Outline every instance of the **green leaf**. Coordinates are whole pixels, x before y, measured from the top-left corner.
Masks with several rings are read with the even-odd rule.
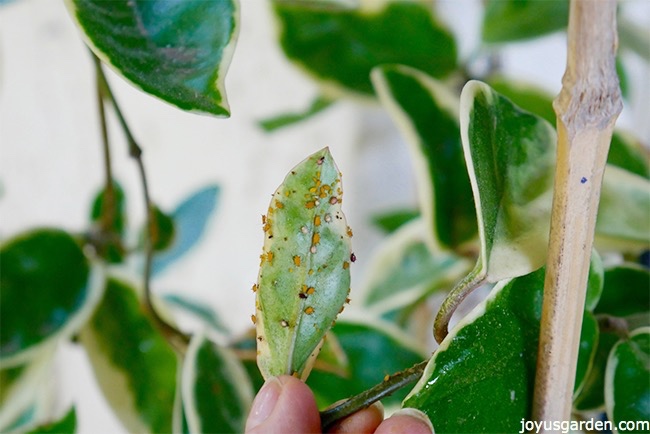
[[[230,330],[223,322],[215,311],[203,301],[200,301],[184,295],[172,294],[163,295],[163,300],[172,307],[180,308],[193,316],[200,319],[207,325],[216,331],[225,335],[230,335]]]
[[[296,373],[304,379],[308,375],[321,341],[345,303],[350,289],[351,233],[341,209],[342,196],[341,175],[327,147],[326,148],[313,154],[293,169],[273,195],[264,226],[264,244],[256,294],[256,307],[258,346],[258,365],[264,377]]]
[[[178,205],[176,209],[172,212],[171,217],[174,223],[174,234],[172,243],[168,246],[166,250],[156,254],[153,261],[152,270],[153,275],[158,274],[185,255],[198,242],[205,231],[210,218],[215,210],[219,198],[220,190],[218,186],[214,185],[209,185],[197,191]]]
[[[650,278],[650,270],[636,264],[626,263],[619,265],[610,267],[605,270],[604,277],[604,286],[602,295],[597,305],[594,310],[594,313],[602,313],[620,317],[625,317],[631,315],[650,311]]]
[[[156,206],[153,206],[153,212],[154,216],[153,223],[152,244],[154,251],[163,251],[170,248],[175,236],[175,230],[174,221],[172,217],[166,214]]]
[[[608,165],[606,169],[601,192],[598,214],[596,225],[596,247],[618,247],[618,250],[629,251],[639,251],[646,250],[650,244],[650,184],[650,180],[634,174],[614,166]]]
[[[480,250],[479,257],[474,274],[491,282],[526,274],[542,266],[546,259],[546,250],[549,228],[556,135],[550,124],[537,116],[520,109],[509,100],[495,92],[486,84],[471,80],[464,88],[461,97],[461,132],[465,156],[472,186],[479,226]]]
[[[626,18],[622,13],[618,19],[619,23],[618,28],[621,50],[629,50],[637,54],[639,57],[647,62],[650,62],[650,36],[650,32],[647,27],[639,25]]]
[[[431,4],[423,1],[397,1],[365,2],[358,8],[314,8],[295,2],[276,1],[273,4],[280,28],[280,43],[287,57],[299,65],[324,84],[329,93],[345,90],[359,94],[372,95],[373,89],[370,80],[370,72],[373,67],[383,64],[402,64],[417,68],[435,77],[445,77],[456,68],[456,47],[452,34],[433,15]]]
[[[531,420],[531,415],[541,315],[545,269],[541,268],[531,274],[497,283],[488,297],[457,324],[442,342],[429,363],[420,381],[405,400],[403,405],[420,409],[429,416],[437,432],[453,433],[484,432],[520,432],[522,419]],[[583,330],[589,330],[589,336],[581,336],[582,341],[592,341],[590,345],[584,345],[579,364],[585,365],[584,358],[590,359],[590,347],[594,346],[593,316],[585,315],[589,325],[583,325]],[[581,385],[584,379],[577,377],[576,383]]]
[[[43,384],[51,377],[57,345],[50,345],[37,352],[27,363],[1,369],[0,374],[0,432],[11,432],[10,426],[27,425],[33,422],[40,412],[37,408],[37,397],[43,394]]]
[[[233,53],[239,26],[239,6],[237,0],[171,2],[162,0],[119,0],[107,2],[100,0],[65,0],[66,4],[72,16],[84,33],[86,41],[95,54],[138,88],[184,110],[203,112],[228,117],[230,113],[224,87],[225,76]]]
[[[564,28],[568,25],[569,7],[569,2],[565,0],[552,1],[544,0],[489,0],[486,5],[483,19],[482,38],[484,42],[493,43],[515,41],[538,37]]]
[[[125,282],[110,277],[106,284],[105,293],[100,305],[87,325],[80,333],[80,341],[85,348],[102,392],[122,423],[130,432],[151,433],[171,432],[177,371],[177,357],[173,350],[158,332],[150,320],[144,315],[134,287]]]
[[[650,373],[650,326],[638,329],[631,333],[629,339],[619,341],[611,351],[607,363],[607,368],[605,376],[605,404],[608,417],[616,426],[623,421],[650,421]]]
[[[581,331],[576,371],[576,375],[574,387],[574,397],[578,396],[581,390],[587,381],[587,375],[594,361],[598,344],[599,333],[598,322],[593,314],[586,310],[584,313]]]
[[[58,229],[37,229],[22,234],[4,243],[0,249],[0,340],[0,363],[4,368],[25,362],[42,347],[55,340],[67,338],[78,330],[88,318],[100,297],[102,288],[99,269],[91,271],[89,262],[78,243],[70,234]]]
[[[126,200],[124,192],[119,183],[113,182],[111,187],[112,193],[112,201],[107,201],[107,189],[105,188],[99,192],[95,197],[92,204],[90,218],[96,229],[98,235],[107,239],[101,238],[95,243],[98,255],[106,260],[110,263],[119,263],[123,261],[125,254],[125,250],[123,244],[127,218],[126,211]]]
[[[604,404],[604,378],[607,359],[611,349],[619,339],[615,334],[601,331],[599,335],[595,354],[582,385],[574,399],[574,409],[579,412],[600,410]]]
[[[59,419],[46,424],[44,424],[29,432],[29,434],[72,434],[76,432],[76,411],[73,406],[65,415]]]
[[[650,166],[647,155],[640,141],[631,135],[617,130],[613,135],[608,155],[608,164],[619,167],[627,171],[645,178],[650,178]]]
[[[182,399],[188,426],[190,433],[212,433],[243,432],[246,420],[253,398],[253,392],[251,383],[241,363],[232,352],[211,342],[202,334],[198,334],[193,337],[183,362],[182,385]]]
[[[585,310],[589,311],[593,311],[599,302],[600,299],[603,292],[604,282],[604,273],[605,273],[601,257],[595,249],[593,249],[590,261],[585,303]]]
[[[377,214],[372,217],[372,223],[387,234],[392,233],[405,224],[421,216],[418,210],[404,209],[402,210],[394,210]]]
[[[265,132],[270,132],[301,122],[310,118],[331,106],[335,101],[329,98],[321,96],[314,99],[309,107],[304,111],[297,113],[288,113],[272,117],[258,122],[258,124]]]
[[[381,314],[422,300],[435,291],[449,288],[471,268],[471,263],[467,260],[442,252],[431,253],[426,244],[425,222],[419,219],[404,225],[386,240],[371,260],[366,273],[367,277],[360,290],[364,304],[377,313]]]
[[[376,67],[371,74],[378,97],[388,109],[410,145],[411,155],[416,175],[421,213],[427,225],[431,245],[434,250],[455,248],[475,237],[477,230],[472,191],[464,160],[460,137],[457,98],[443,84],[412,68],[397,65]]]
[[[418,408],[429,416],[437,432],[453,433],[482,432],[518,432],[521,419],[530,419],[544,278],[544,268],[533,273],[516,279],[497,283],[488,298],[463,319],[445,338],[429,363],[420,381],[404,402],[404,406]]]
[[[349,374],[345,376],[315,368],[306,383],[314,390],[319,407],[324,407],[336,401],[362,392],[383,381],[384,377],[398,372],[424,360],[427,354],[408,336],[388,323],[378,320],[366,315],[350,315],[346,314],[346,319],[339,320],[332,330],[348,359]],[[397,404],[404,398],[406,391],[402,390],[383,400],[385,404]]]

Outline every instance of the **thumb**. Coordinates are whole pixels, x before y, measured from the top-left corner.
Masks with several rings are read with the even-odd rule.
[[[315,433],[320,432],[320,417],[313,394],[307,385],[296,378],[287,375],[269,378],[258,393],[253,403],[246,425],[246,434],[272,434]]]

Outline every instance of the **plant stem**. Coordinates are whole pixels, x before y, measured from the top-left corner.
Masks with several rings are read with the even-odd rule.
[[[100,81],[99,72],[97,72],[96,82],[97,82],[96,90],[97,94],[97,105],[100,121],[102,146],[104,157],[105,189],[104,201],[102,206],[101,215],[101,230],[104,235],[112,229],[112,219],[115,213],[116,200],[113,185],[113,179],[111,163],[111,155],[108,137],[108,133],[104,103],[104,92],[103,87]],[[100,66],[98,58],[94,56],[96,71],[99,71]]]
[[[348,399],[334,407],[320,412],[322,430],[325,431],[338,421],[360,410],[368,407],[374,403],[400,389],[420,379],[429,360],[426,360],[417,364],[410,368],[390,376],[381,383],[355,396]]]
[[[101,88],[100,93],[104,98],[110,101],[127,140],[130,155],[137,164],[143,191],[143,196],[146,212],[145,225],[147,229],[144,238],[144,250],[145,260],[143,276],[144,300],[146,310],[159,330],[170,344],[180,353],[184,353],[189,343],[190,337],[168,322],[159,314],[154,305],[152,299],[150,279],[152,266],[153,252],[152,236],[155,230],[154,210],[149,191],[146,173],[142,157],[142,150],[135,140],[109,85],[99,60],[94,55],[98,79]]]
[[[570,420],[573,388],[589,267],[602,180],[615,121],[622,108],[619,84],[615,69],[616,33],[616,1],[571,0],[569,21],[567,65],[561,92],[554,102],[554,108],[557,115],[558,142],[553,203],[535,386],[533,416],[537,421],[553,421]]]

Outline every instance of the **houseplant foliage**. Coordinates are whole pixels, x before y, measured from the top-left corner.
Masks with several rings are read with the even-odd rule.
[[[312,116],[344,97],[378,101],[391,116],[409,148],[418,190],[418,206],[377,217],[387,234],[383,245],[370,261],[364,283],[350,282],[352,232],[343,219],[341,176],[327,148],[312,155],[293,169],[276,191],[263,222],[264,241],[257,292],[256,335],[235,336],[219,320],[218,314],[181,295],[158,300],[147,290],[150,280],[194,247],[218,204],[219,186],[206,186],[170,211],[150,203],[147,221],[140,227],[128,219],[127,199],[117,181],[109,177],[91,206],[89,226],[72,233],[55,228],[36,228],[1,241],[0,431],[75,432],[75,409],[53,416],[38,393],[58,345],[73,339],[85,349],[103,393],[126,429],[133,432],[241,432],[253,395],[266,377],[284,373],[300,375],[313,388],[320,406],[363,392],[393,374],[431,357],[419,383],[384,400],[387,405],[413,407],[425,412],[439,432],[519,432],[521,419],[530,419],[550,213],[556,137],[550,97],[530,83],[510,80],[493,71],[477,74],[458,56],[454,36],[427,2],[315,0],[270,2],[278,23],[278,42],[287,57],[318,82],[322,94],[306,113],[292,115],[269,125],[285,127]],[[574,395],[575,416],[602,412],[612,421],[650,419],[645,400],[649,375],[650,272],[637,259],[650,245],[650,164],[638,139],[616,131],[608,161],[591,264]],[[112,1],[66,0],[66,5],[93,53],[127,80],[144,91],[184,110],[229,116],[224,80],[240,27],[237,0],[167,2],[160,0]],[[566,25],[567,3],[536,1],[523,8],[515,0],[486,2],[482,39],[492,54],[504,44],[562,30]],[[467,294],[482,285],[490,294],[448,331],[449,317]],[[206,328],[187,334],[174,327],[175,308],[201,319]],[[448,294],[440,313],[429,304],[432,295]],[[331,328],[351,290],[359,295]],[[432,354],[430,325],[436,317],[436,338],[441,342]],[[108,89],[102,89],[104,101],[120,110]],[[123,278],[125,268],[141,278]],[[21,303],[27,291],[32,302]],[[297,151],[296,163],[306,157]]]

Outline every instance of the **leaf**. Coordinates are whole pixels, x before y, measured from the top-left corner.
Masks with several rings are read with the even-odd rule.
[[[77,331],[89,317],[100,297],[102,289],[100,272],[96,269],[91,272],[91,267],[81,248],[71,235],[59,229],[37,229],[23,233],[0,246],[0,304],[0,366],[7,367],[23,363],[50,342],[68,337]]]
[[[594,361],[598,344],[599,332],[598,323],[592,312],[586,311],[584,313],[581,331],[578,356],[576,370],[576,377],[574,387],[574,397],[578,396],[580,391],[584,386],[587,381],[587,375]]]
[[[507,42],[535,38],[564,28],[568,25],[569,9],[569,2],[565,0],[554,1],[542,0],[489,0],[486,5],[483,21],[482,36],[483,41],[490,43]]]
[[[307,382],[314,392],[320,408],[329,405],[338,400],[360,393],[381,382],[386,375],[390,375],[410,367],[426,359],[426,354],[409,336],[387,323],[366,315],[346,315],[346,319],[339,320],[332,330],[347,357],[349,366],[349,375],[343,376],[314,368]],[[402,390],[383,400],[384,404],[397,404],[404,398],[406,391]]]
[[[598,304],[593,311],[596,313],[603,313],[619,317],[624,317],[635,314],[650,311],[650,293],[647,288],[650,288],[650,270],[639,265],[628,263],[606,268],[604,276],[604,287],[603,292]]]
[[[549,228],[556,135],[550,124],[538,117],[520,109],[507,99],[496,93],[483,83],[471,81],[464,87],[461,97],[461,132],[466,161],[471,181],[479,227],[480,251],[474,274],[485,277],[489,282],[496,282],[506,278],[524,275],[542,266],[546,259],[546,250]]]
[[[448,289],[461,277],[468,272],[471,266],[470,262],[451,254],[442,252],[430,253],[425,240],[425,222],[421,219],[417,219],[403,226],[386,240],[371,260],[365,275],[366,279],[359,292],[362,294],[363,304],[379,314],[414,303],[425,298],[436,290]]]
[[[87,325],[81,332],[79,338],[87,353],[97,380],[106,399],[126,429],[131,432],[148,433],[171,432],[175,390],[177,357],[173,350],[155,328],[149,319],[144,316],[134,287],[114,278],[109,278],[106,283],[105,293],[100,305]]]
[[[211,342],[202,334],[198,334],[193,337],[183,362],[182,385],[182,399],[188,426],[190,433],[243,432],[246,420],[253,398],[253,392],[251,383],[241,363],[231,351],[226,348],[220,347]]]
[[[48,345],[32,356],[28,362],[0,370],[0,432],[10,432],[13,425],[26,425],[32,422],[38,415],[37,397],[44,394],[42,386],[52,374],[52,369],[54,365],[54,358],[57,345]]]
[[[90,218],[96,228],[100,237],[99,243],[95,243],[98,255],[106,260],[110,263],[119,263],[123,261],[125,254],[125,250],[123,244],[127,218],[126,211],[126,200],[124,192],[120,184],[114,181],[111,186],[113,199],[110,203],[107,199],[107,189],[105,188],[99,192],[95,197],[92,204]]]
[[[386,106],[408,142],[418,186],[420,209],[426,223],[432,250],[453,249],[475,237],[477,232],[472,191],[465,164],[460,138],[457,98],[444,85],[416,69],[399,66],[378,66],[372,73],[372,80],[381,102]]]
[[[613,421],[615,426],[625,421],[650,421],[650,415],[650,391],[648,386],[650,382],[650,327],[644,327],[631,332],[629,339],[619,341],[611,351],[607,363],[607,369],[605,375],[605,403],[608,419]]]
[[[138,88],[184,110],[203,112],[228,117],[230,113],[224,87],[225,76],[233,53],[239,27],[239,6],[237,0],[171,2],[162,0],[118,0],[109,2],[98,0],[65,0],[66,5],[71,15],[83,32],[87,43],[95,54]]]
[[[578,391],[577,395],[574,395],[574,410],[581,412],[600,410],[604,404],[604,378],[607,360],[610,351],[619,339],[615,334],[601,331],[599,334],[595,354],[581,388]]]
[[[420,381],[405,400],[402,405],[419,409],[428,415],[437,432],[453,433],[482,432],[517,432],[521,430],[521,419],[531,420],[534,380],[537,358],[539,327],[541,316],[545,268],[526,275],[497,283],[488,297],[457,324],[443,341],[432,357]],[[577,376],[576,383],[581,384],[583,380]]]
[[[456,68],[456,46],[452,34],[433,16],[431,5],[423,1],[389,1],[364,3],[358,8],[314,8],[295,2],[276,1],[272,3],[279,23],[279,39],[286,56],[323,83],[327,91],[326,95],[337,94],[342,90],[364,95],[373,95],[373,89],[369,78],[372,67],[383,64],[402,64],[417,68],[435,77],[445,77]]]
[[[604,276],[605,272],[601,258],[597,251],[593,248],[590,260],[590,265],[588,277],[585,301],[585,310],[592,311],[596,308],[602,295],[604,286]]]
[[[153,224],[152,244],[154,251],[164,251],[170,247],[175,237],[175,230],[174,221],[172,217],[166,214],[156,206],[154,204],[153,211],[154,215]]]
[[[410,221],[415,219],[421,215],[418,210],[402,209],[404,210],[395,210],[377,214],[372,217],[372,223],[387,234],[394,232],[399,228]]]
[[[321,96],[314,99],[309,107],[305,110],[301,112],[284,114],[268,118],[257,123],[264,131],[271,132],[306,120],[314,116],[332,105],[335,101],[329,98]]]
[[[207,325],[211,327],[216,331],[229,336],[230,331],[220,318],[216,312],[202,301],[196,300],[184,295],[172,294],[163,295],[163,300],[170,305],[181,309],[202,320]]]
[[[256,295],[256,307],[258,350],[258,365],[264,377],[295,373],[302,378],[307,378],[321,341],[345,303],[350,289],[351,233],[341,209],[342,196],[341,175],[329,151],[325,148],[313,154],[293,169],[273,195],[264,226],[264,243]]]
[[[29,432],[29,434],[72,434],[76,432],[76,409],[73,407],[68,410],[66,414],[58,420],[42,425],[35,429]]]
[[[597,247],[606,246],[612,246],[624,251],[641,251],[647,249],[650,242],[650,184],[649,180],[616,167],[608,165],[605,170],[596,225]]]
[[[631,135],[620,131],[616,131],[613,135],[608,155],[608,164],[619,167],[627,171],[645,178],[650,178],[650,166],[648,163],[648,158],[640,141],[635,138]]]
[[[175,262],[183,256],[198,242],[205,231],[210,217],[214,211],[218,202],[220,191],[219,187],[215,185],[210,185],[199,190],[186,199],[172,212],[171,217],[174,223],[174,235],[173,240],[167,249],[155,255],[152,266],[152,273],[155,275],[161,272],[171,264]]]

